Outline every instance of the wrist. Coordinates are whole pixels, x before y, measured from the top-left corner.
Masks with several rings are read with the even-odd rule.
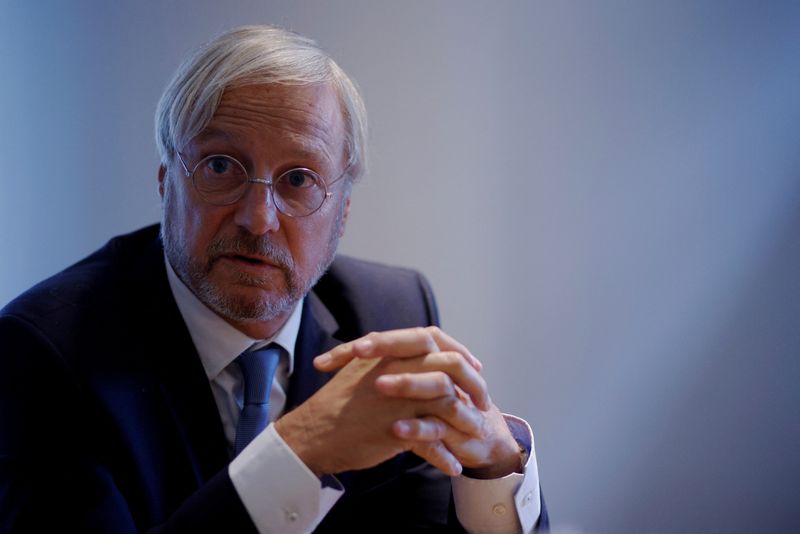
[[[470,478],[481,479],[492,479],[501,478],[513,473],[522,473],[527,462],[528,452],[526,448],[519,443],[512,437],[510,441],[505,440],[497,447],[494,456],[495,460],[485,466],[475,467],[465,467],[462,474]]]
[[[302,409],[300,408],[286,414],[275,421],[274,426],[276,431],[288,446],[300,460],[315,476],[320,477],[326,474],[322,465],[316,460],[316,456],[312,446],[313,440],[308,439],[308,432],[306,427],[303,422]]]

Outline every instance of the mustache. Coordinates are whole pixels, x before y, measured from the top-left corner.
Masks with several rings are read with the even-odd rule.
[[[265,236],[256,236],[246,233],[240,233],[234,236],[223,236],[216,239],[209,245],[208,250],[209,266],[222,256],[237,255],[257,255],[265,258],[284,270],[294,271],[294,262],[290,253],[275,244]]]

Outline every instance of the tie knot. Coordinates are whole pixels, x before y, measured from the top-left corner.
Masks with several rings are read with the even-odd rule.
[[[256,350],[242,353],[237,359],[243,374],[244,386],[244,404],[264,404],[268,402],[269,394],[276,369],[283,349],[275,344],[271,344],[266,347]]]

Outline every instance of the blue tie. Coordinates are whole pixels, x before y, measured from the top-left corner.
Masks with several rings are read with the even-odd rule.
[[[275,372],[283,349],[274,343],[265,347],[254,351],[242,353],[237,359],[243,374],[244,384],[244,401],[235,436],[234,455],[238,455],[267,425],[269,420],[269,396]]]

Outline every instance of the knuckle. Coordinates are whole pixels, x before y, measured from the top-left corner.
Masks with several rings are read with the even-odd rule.
[[[491,426],[487,420],[483,419],[477,423],[481,439],[486,439],[490,438],[493,432]]]
[[[445,373],[441,372],[437,372],[435,376],[435,382],[438,392],[444,394],[448,394],[453,391],[452,382],[449,376]]]
[[[424,336],[426,343],[431,351],[438,350],[438,346],[436,340],[439,335],[439,331],[438,327],[434,326],[429,326],[427,327],[421,327],[423,337]]]
[[[441,446],[440,442],[436,441],[426,442],[424,447],[429,455],[433,455],[436,457],[441,457],[442,452],[441,450]]]
[[[395,386],[398,391],[402,394],[408,393],[412,388],[413,384],[411,375],[408,373],[403,373],[395,375]]]
[[[446,435],[446,428],[443,423],[439,422],[438,422],[434,424],[435,432],[435,438],[441,440],[439,439],[443,439]]]
[[[408,431],[407,433],[408,437],[412,438],[412,439],[418,436],[420,432],[420,426],[418,421],[410,420],[406,422],[408,427]]]
[[[442,354],[443,362],[445,366],[449,369],[456,370],[462,368],[464,363],[464,360],[461,354],[456,352],[449,351]]]
[[[430,440],[435,431],[429,421],[424,420],[418,421],[418,430],[414,437],[421,440]]]
[[[425,455],[430,457],[437,458],[440,456],[440,452],[435,442],[431,443],[426,443],[421,446],[422,450],[424,451]]]
[[[456,397],[452,396],[447,396],[443,401],[443,408],[446,415],[450,417],[454,417],[458,415],[460,411],[460,401]]]

